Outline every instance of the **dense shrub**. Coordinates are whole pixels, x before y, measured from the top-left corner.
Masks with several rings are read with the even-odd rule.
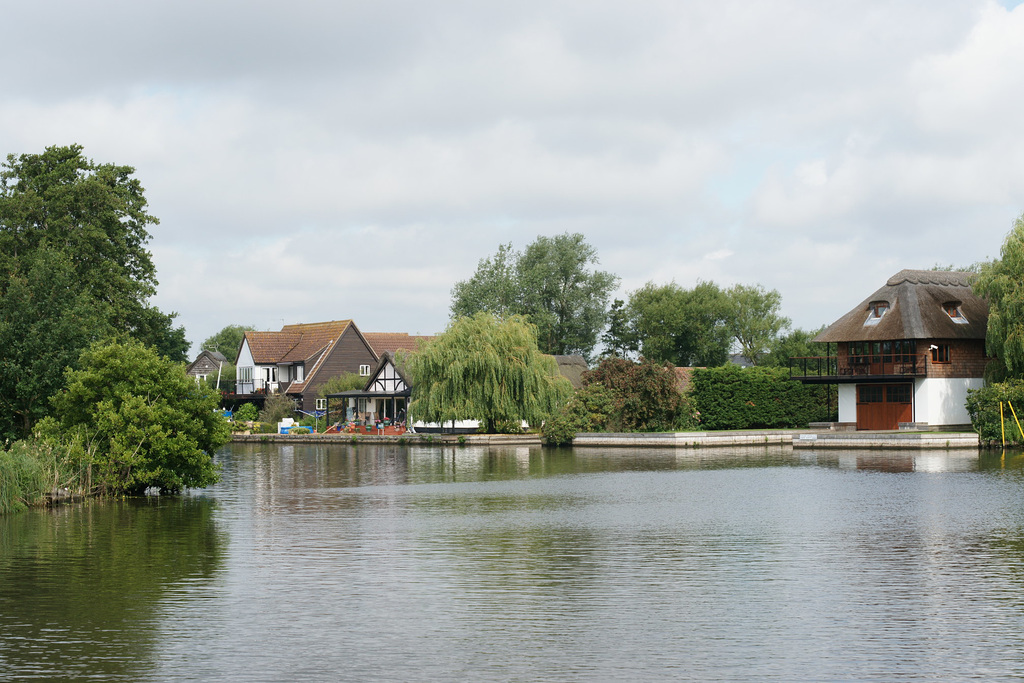
[[[235,411],[233,417],[236,422],[247,422],[257,420],[259,412],[254,403],[245,403]]]
[[[790,379],[787,369],[762,367],[742,368],[736,365],[726,365],[716,368],[694,370],[690,392],[700,416],[701,426],[708,430],[805,427],[811,422],[829,420],[829,412],[823,387],[805,385]]]
[[[993,384],[977,390],[969,390],[966,405],[973,426],[983,441],[1001,442],[1002,434],[999,403],[1003,402],[1007,443],[1022,443],[1022,439],[1013,414],[1009,406],[1010,403],[1024,426],[1024,380],[1008,380],[1003,382]]]
[[[601,384],[591,384],[576,393],[557,414],[545,421],[542,432],[545,442],[552,445],[560,445],[570,443],[576,434],[582,432],[599,432],[606,431],[610,418],[615,412],[613,397],[610,391]]]
[[[38,432],[53,444],[70,438],[90,445],[93,455],[90,459],[96,484],[105,491],[117,494],[138,494],[153,486],[164,491],[177,491],[187,487],[202,487],[217,481],[217,468],[212,459],[213,450],[229,440],[229,427],[217,410],[218,399],[206,386],[198,385],[185,373],[183,365],[158,355],[154,349],[135,341],[93,345],[81,354],[78,370],[68,372],[66,389],[52,399],[55,414],[39,423]]]
[[[263,409],[259,414],[259,422],[268,423],[275,425],[285,418],[293,418],[295,415],[295,404],[294,400],[283,394],[277,394],[269,395],[265,401]]]
[[[582,379],[585,385],[602,384],[611,394],[614,408],[606,428],[615,431],[668,431],[681,427],[688,419],[688,411],[684,398],[678,389],[677,377],[672,365],[662,365],[643,359],[638,363],[615,357],[605,358],[595,369],[583,373]]]

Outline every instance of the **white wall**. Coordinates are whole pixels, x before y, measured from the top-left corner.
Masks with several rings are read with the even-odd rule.
[[[856,385],[852,384],[840,384],[838,387],[838,404],[839,410],[838,421],[856,423]]]
[[[950,425],[970,423],[970,418],[965,406],[968,389],[978,389],[983,387],[985,381],[981,378],[928,378],[920,380],[921,386],[915,393],[915,400],[919,401],[915,419],[919,422],[926,422],[930,425]]]

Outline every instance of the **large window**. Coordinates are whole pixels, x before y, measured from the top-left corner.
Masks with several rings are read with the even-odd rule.
[[[895,340],[891,341],[872,342],[862,341],[849,343],[849,352],[850,362],[854,364],[883,363],[914,363],[917,353],[916,340]]]
[[[931,355],[931,359],[933,363],[950,363],[950,349],[949,345],[930,345]]]

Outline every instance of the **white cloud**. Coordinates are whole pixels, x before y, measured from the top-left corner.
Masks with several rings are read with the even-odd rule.
[[[408,2],[237,2],[75,3],[52,0],[12,7],[5,17],[8,52],[19,55],[19,69],[8,71],[0,114],[0,150],[37,152],[47,145],[80,142],[92,158],[136,166],[159,224],[152,243],[161,282],[157,304],[180,313],[194,342],[235,321],[276,328],[281,322],[353,316],[364,329],[434,332],[445,326],[450,288],[505,241],[521,247],[540,234],[582,231],[627,292],[651,281],[757,283],[782,291],[784,312],[805,327],[829,321],[899,268],[974,261],[996,253],[1012,217],[1024,208],[1024,143],[1017,120],[1024,96],[1024,11],[981,0],[821,3],[793,0],[764,4],[727,0],[608,2],[424,3]]]

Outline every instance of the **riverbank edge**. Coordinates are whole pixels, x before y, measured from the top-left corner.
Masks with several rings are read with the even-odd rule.
[[[572,446],[684,448],[719,447],[757,445],[781,445],[796,448],[934,449],[980,449],[981,443],[978,434],[971,432],[845,432],[801,430],[752,430],[740,432],[609,433],[580,433],[573,439]],[[513,435],[494,435],[413,434],[407,433],[402,435],[280,435],[276,434],[232,435],[232,441],[238,443],[275,443],[388,444],[413,446],[420,445],[465,445],[542,446],[541,436],[535,434]]]

